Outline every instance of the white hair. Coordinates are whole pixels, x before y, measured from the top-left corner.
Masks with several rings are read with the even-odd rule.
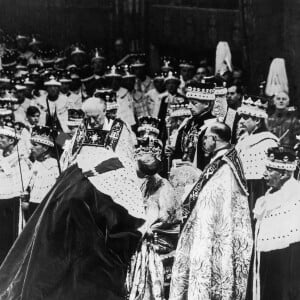
[[[103,100],[99,98],[95,97],[90,97],[92,98],[88,98],[82,105],[82,109],[85,114],[101,114],[106,106],[106,102]]]

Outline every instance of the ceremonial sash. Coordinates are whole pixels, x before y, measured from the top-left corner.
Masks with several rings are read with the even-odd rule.
[[[225,154],[219,157],[211,163],[205,167],[198,181],[188,195],[183,203],[182,208],[182,222],[181,231],[185,224],[196,204],[199,194],[203,188],[206,184],[213,176],[224,164],[228,164],[232,171],[238,183],[245,194],[248,195],[247,189],[247,185],[244,174],[241,162],[238,156],[235,147],[229,149]]]
[[[205,167],[205,168],[198,181],[188,195],[185,200],[182,206],[182,221],[181,230],[182,230],[185,224],[196,204],[199,194],[202,189],[206,184],[219,169],[219,168],[226,163],[222,160],[222,156],[221,156]]]

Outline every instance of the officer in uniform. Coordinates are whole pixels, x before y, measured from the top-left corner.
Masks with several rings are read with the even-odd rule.
[[[186,97],[189,102],[189,106],[192,116],[186,119],[181,125],[179,129],[174,151],[172,157],[173,159],[180,159],[180,162],[186,164],[192,164],[202,170],[209,163],[210,159],[209,155],[205,153],[201,146],[201,141],[207,121],[214,118],[211,112],[215,99],[214,84],[210,83],[200,83],[192,81],[187,87]]]

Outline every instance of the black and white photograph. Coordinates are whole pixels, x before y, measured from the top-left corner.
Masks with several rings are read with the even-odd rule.
[[[300,1],[291,0],[0,0],[0,300],[300,300],[300,99]]]

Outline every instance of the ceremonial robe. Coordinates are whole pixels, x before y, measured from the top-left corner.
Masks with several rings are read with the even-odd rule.
[[[205,168],[200,178],[184,202],[183,220],[184,224],[177,247],[172,273],[170,296],[169,300],[196,300],[219,299],[226,300],[245,299],[246,290],[252,245],[252,235],[245,180],[239,159],[234,149],[221,151],[214,157],[214,161]]]

